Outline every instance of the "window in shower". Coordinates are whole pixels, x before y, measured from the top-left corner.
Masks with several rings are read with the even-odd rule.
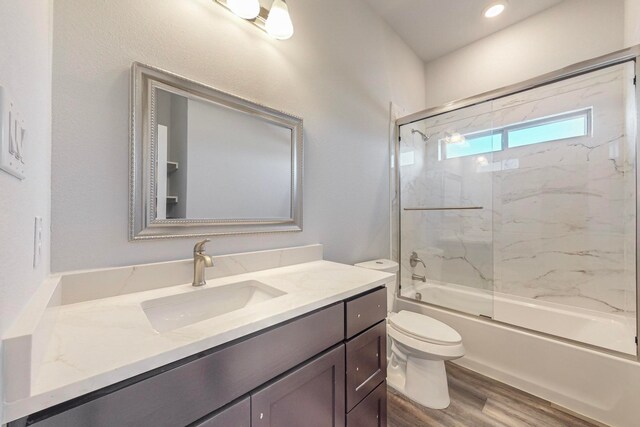
[[[636,179],[637,109],[634,62],[627,62],[413,122],[400,126],[399,152],[412,151],[414,162],[398,166],[399,200],[399,249],[401,269],[400,293],[404,297],[471,314],[491,317],[501,322],[622,353],[636,354]],[[410,264],[413,252],[425,263]],[[412,129],[428,136],[426,140]]]
[[[486,153],[502,150],[503,144],[503,136],[502,132],[490,130],[474,134],[448,136],[443,139],[439,140],[441,147],[442,153],[444,153],[443,158],[448,159]]]
[[[590,132],[590,125],[591,109],[587,109],[580,111],[554,116],[523,123],[505,128],[507,144],[509,148],[573,138],[588,136]]]
[[[439,139],[441,159],[449,159],[501,151],[505,149],[586,136],[590,134],[592,108],[582,110],[565,113],[514,124],[501,128],[488,130],[470,134],[446,133],[445,138]]]

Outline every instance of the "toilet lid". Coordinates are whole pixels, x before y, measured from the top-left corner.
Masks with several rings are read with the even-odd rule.
[[[445,324],[437,320],[421,314],[403,310],[389,317],[389,322],[393,327],[414,338],[423,341],[444,345],[451,345],[460,343],[463,340],[457,331]]]

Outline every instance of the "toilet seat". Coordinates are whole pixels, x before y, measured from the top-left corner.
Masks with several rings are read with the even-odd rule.
[[[389,316],[389,325],[398,331],[413,339],[427,343],[445,346],[449,346],[461,344],[462,338],[459,333],[449,326],[433,318],[417,313],[402,310]]]
[[[387,331],[388,335],[391,339],[392,347],[394,343],[405,355],[431,360],[449,360],[458,358],[463,356],[465,351],[462,342],[456,344],[448,345],[438,344],[415,338],[405,332],[398,329],[389,323]]]

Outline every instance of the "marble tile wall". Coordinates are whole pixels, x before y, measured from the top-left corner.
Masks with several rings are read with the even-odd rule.
[[[429,119],[402,127],[401,151],[406,153],[406,162],[401,168],[401,207],[457,207],[480,206],[482,210],[401,211],[403,285],[410,283],[409,253],[415,250],[426,263],[428,280],[467,286],[606,312],[633,314],[635,307],[635,123],[627,109],[634,106],[631,80],[632,68],[624,64]],[[455,132],[462,134],[492,129],[585,108],[592,108],[592,135],[508,149],[492,153],[445,160],[439,160],[439,140]],[[410,132],[413,127],[431,136],[426,143],[417,135]]]

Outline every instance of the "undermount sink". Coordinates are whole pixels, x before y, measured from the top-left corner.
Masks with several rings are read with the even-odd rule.
[[[212,288],[194,289],[188,292],[149,300],[142,302],[142,308],[154,329],[159,332],[165,332],[215,317],[278,297],[286,293],[260,282],[253,280],[248,280]]]

